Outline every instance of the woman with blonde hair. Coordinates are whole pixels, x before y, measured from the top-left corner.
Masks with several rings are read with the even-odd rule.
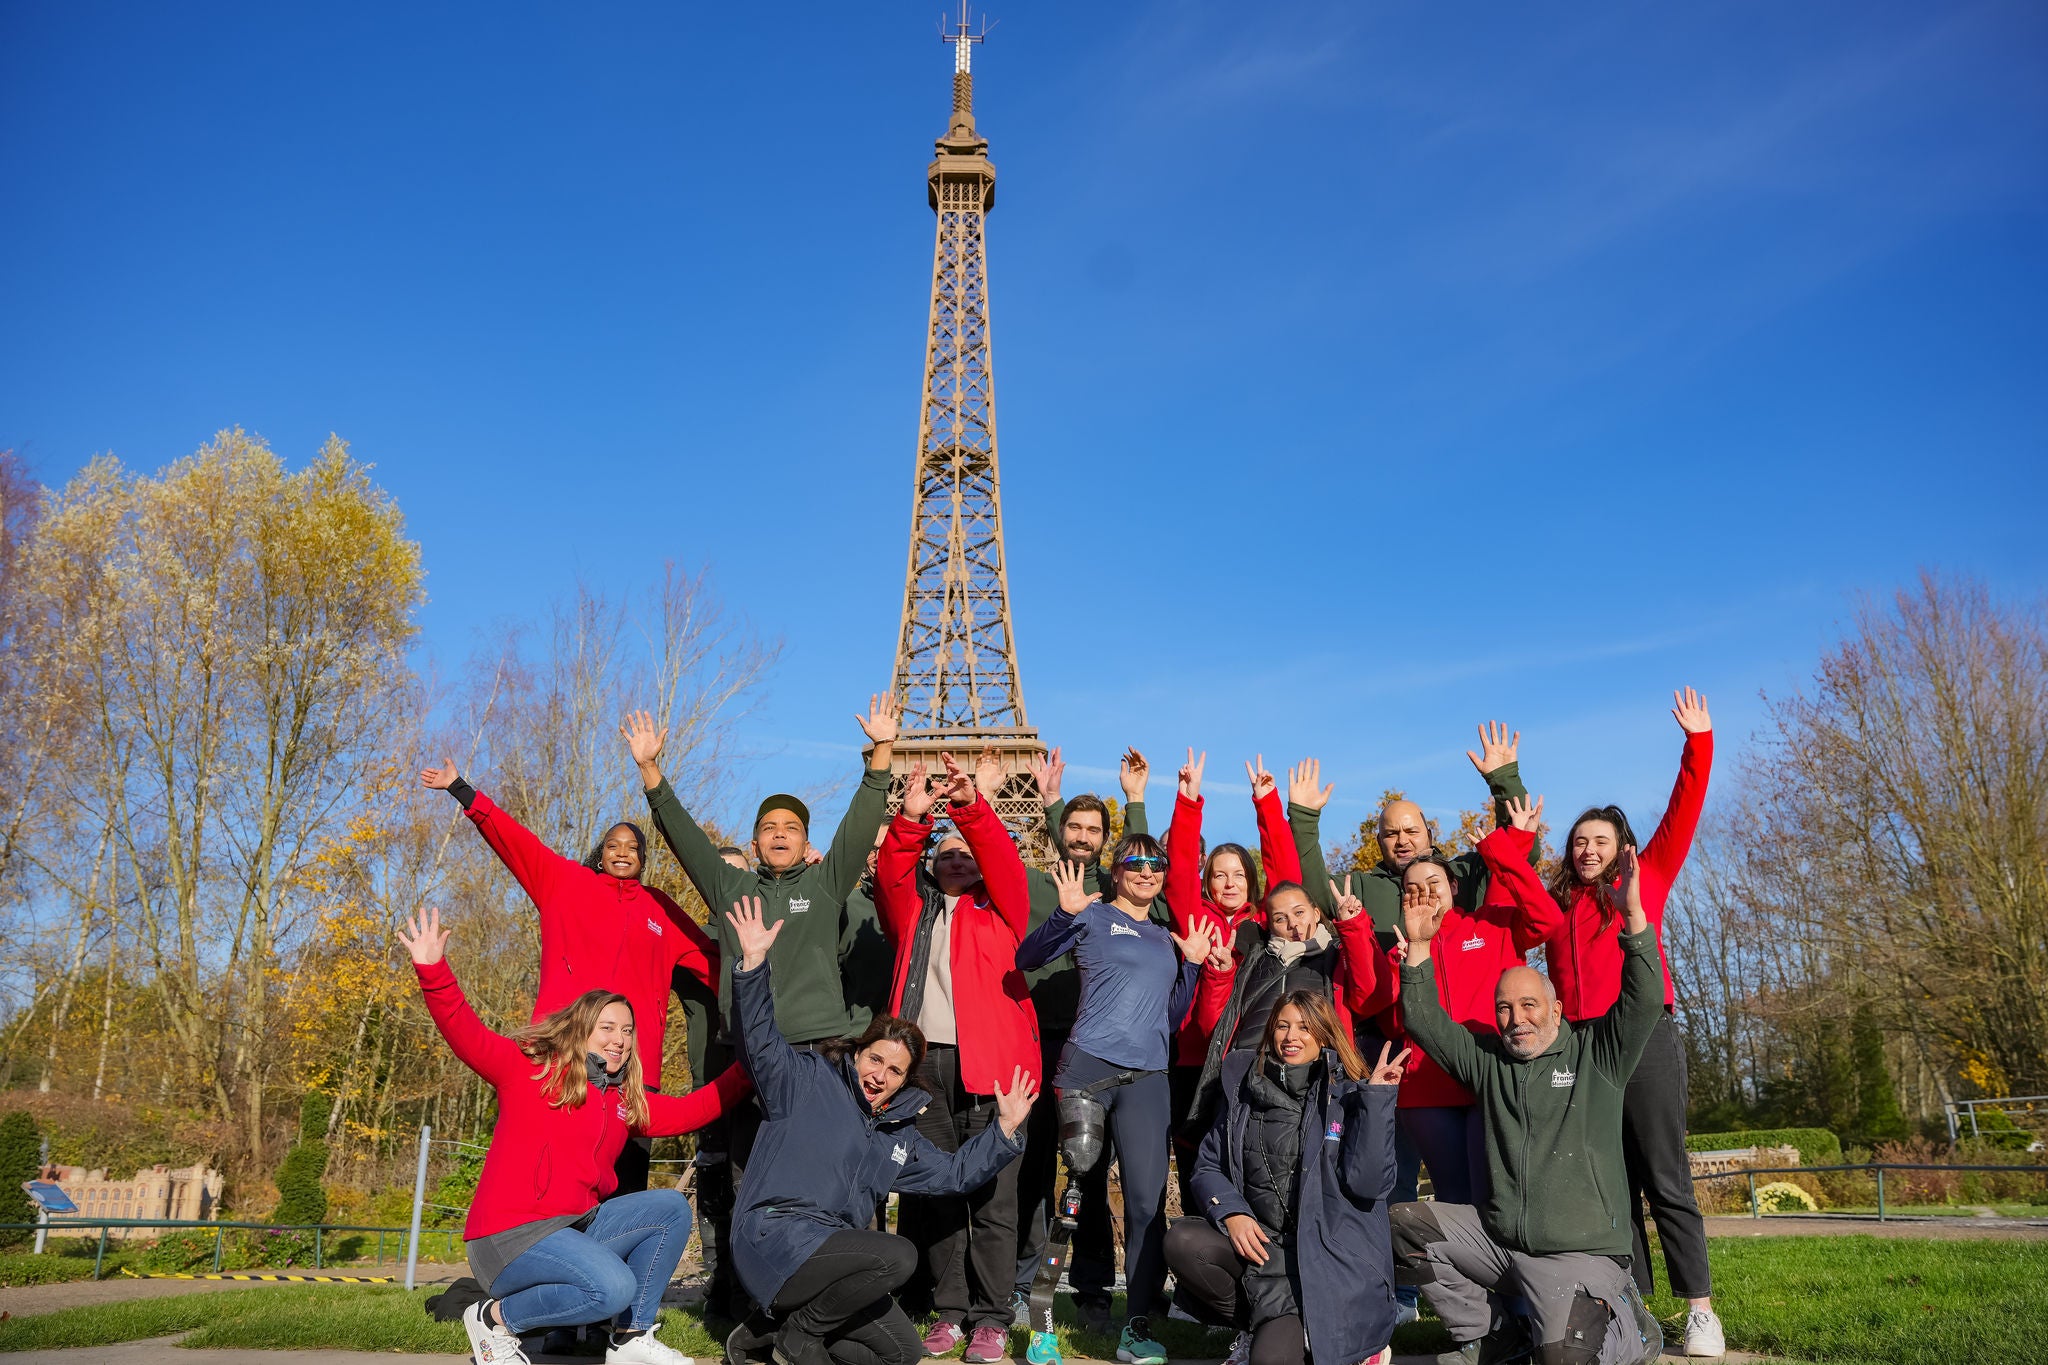
[[[676,1135],[704,1127],[750,1092],[745,1073],[733,1067],[712,1084],[677,1098],[645,1089],[632,1003],[622,993],[593,989],[509,1036],[491,1031],[470,1007],[444,957],[447,938],[437,909],[429,909],[400,931],[436,1025],[458,1058],[496,1089],[498,1117],[463,1232],[469,1264],[489,1295],[462,1315],[476,1365],[524,1365],[519,1335],[546,1327],[612,1321],[607,1365],[689,1365],[690,1360],[654,1336],[662,1297],[689,1240],[691,1210],[686,1196],[674,1189],[652,1189],[608,1199],[616,1185],[615,1161],[630,1135]]]
[[[1196,1158],[1193,1181],[1200,1215],[1180,1218],[1167,1233],[1165,1253],[1176,1277],[1176,1305],[1202,1322],[1239,1329],[1229,1365],[1304,1365],[1311,1352],[1326,1365],[1376,1365],[1389,1359],[1396,1312],[1388,1208],[1395,1181],[1395,1100],[1408,1051],[1389,1059],[1386,1044],[1369,1070],[1327,995],[1318,990],[1290,990],[1269,1015],[1258,1048],[1234,1050],[1223,1059],[1221,1104]]]

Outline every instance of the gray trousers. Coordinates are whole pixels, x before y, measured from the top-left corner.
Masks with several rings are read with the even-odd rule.
[[[1504,1304],[1519,1299],[1527,1308],[1541,1365],[1634,1365],[1656,1359],[1662,1350],[1662,1332],[1643,1304],[1628,1268],[1609,1256],[1582,1253],[1526,1254],[1501,1246],[1486,1233],[1475,1207],[1432,1202],[1399,1204],[1390,1211],[1397,1282],[1416,1284],[1459,1344],[1479,1339],[1506,1316]]]

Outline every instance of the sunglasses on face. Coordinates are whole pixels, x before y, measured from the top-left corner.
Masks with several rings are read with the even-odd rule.
[[[1121,868],[1147,872],[1163,872],[1167,866],[1167,860],[1163,855],[1128,855],[1118,864]]]

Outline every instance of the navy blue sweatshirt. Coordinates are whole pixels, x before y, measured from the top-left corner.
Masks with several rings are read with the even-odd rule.
[[[1016,965],[1027,973],[1072,951],[1080,973],[1081,995],[1068,1045],[1117,1067],[1139,1070],[1164,1070],[1169,1062],[1171,1033],[1183,1023],[1193,1000],[1199,964],[1182,962],[1167,927],[1134,918],[1112,905],[1098,900],[1077,914],[1055,911],[1019,945]]]
[[[921,1194],[959,1194],[981,1187],[1022,1151],[1021,1135],[1013,1140],[995,1122],[949,1155],[918,1133],[913,1122],[930,1097],[907,1084],[875,1112],[861,1093],[851,1056],[838,1061],[792,1047],[778,1031],[768,963],[746,972],[735,962],[731,975],[734,1014],[739,1028],[740,1053],[766,1114],[736,1198],[732,1253],[739,1280],[758,1303],[771,1303],[783,1284],[833,1232],[868,1226],[877,1204],[894,1188]]]

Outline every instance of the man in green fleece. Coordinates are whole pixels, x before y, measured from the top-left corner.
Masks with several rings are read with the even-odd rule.
[[[680,802],[657,763],[666,735],[645,711],[630,713],[620,730],[639,769],[653,822],[712,913],[709,926],[721,948],[719,1004],[724,1023],[731,1028],[731,969],[738,956],[722,911],[744,896],[762,899],[764,924],[789,921],[771,953],[777,1027],[797,1047],[848,1035],[850,1018],[839,965],[842,919],[848,894],[857,886],[885,815],[893,745],[898,733],[897,705],[892,695],[872,697],[867,715],[856,717],[872,745],[859,786],[821,862],[807,863],[809,812],[805,803],[788,794],[771,795],[759,803],[753,833],[754,868],[731,866]]]
[[[1484,1118],[1489,1184],[1484,1207],[1434,1203],[1400,1203],[1390,1212],[1397,1281],[1420,1286],[1460,1347],[1438,1358],[1440,1365],[1489,1365],[1528,1358],[1528,1342],[1500,1305],[1520,1297],[1528,1306],[1537,1359],[1547,1365],[1636,1365],[1660,1357],[1663,1337],[1630,1275],[1632,1221],[1622,1147],[1622,1110],[1627,1083],[1663,1009],[1663,974],[1655,936],[1643,907],[1634,847],[1622,856],[1621,995],[1607,1015],[1575,1025],[1566,1020],[1548,980],[1528,966],[1503,972],[1495,991],[1497,1035],[1476,1035],[1450,1018],[1439,1001],[1430,950],[1434,915],[1418,893],[1403,898],[1408,951],[1401,972],[1401,1001],[1407,1033],[1446,1073],[1475,1093]]]
[[[1384,949],[1393,947],[1400,918],[1402,874],[1410,863],[1433,852],[1433,836],[1420,806],[1406,800],[1391,800],[1379,812],[1376,836],[1382,854],[1379,864],[1363,874],[1347,871],[1343,889],[1362,900]],[[1310,757],[1289,771],[1289,817],[1307,893],[1328,918],[1337,910],[1320,841],[1320,815],[1335,786],[1321,784],[1319,761]],[[1519,735],[1497,721],[1479,726],[1480,751],[1467,751],[1467,757],[1488,785],[1498,825],[1508,824],[1507,801],[1527,796],[1517,762]],[[1460,907],[1469,910],[1483,903],[1487,882],[1486,867],[1475,850],[1451,859]],[[1533,866],[1540,858],[1540,839],[1531,845],[1530,860]]]

